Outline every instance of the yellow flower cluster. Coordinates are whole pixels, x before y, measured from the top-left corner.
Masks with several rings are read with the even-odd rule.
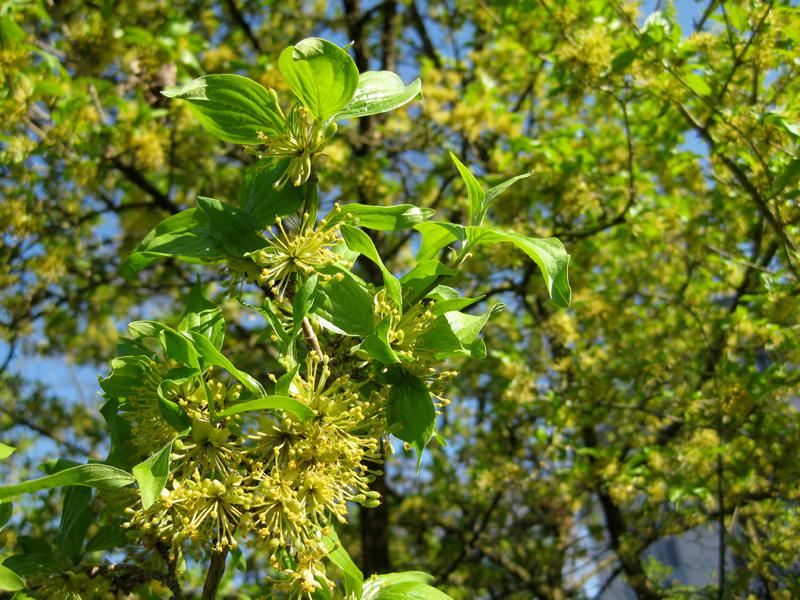
[[[380,461],[379,440],[386,433],[375,397],[364,397],[348,374],[333,378],[329,358],[313,352],[306,358],[304,374],[295,376],[288,395],[310,408],[314,416],[303,422],[288,413],[281,419],[264,413],[252,420],[237,414],[212,423],[206,395],[212,395],[218,411],[237,402],[241,389],[209,378],[204,385],[184,384],[170,388],[165,395],[184,409],[192,421],[191,436],[176,440],[172,448],[170,481],[153,504],[146,509],[140,504],[128,510],[128,527],[141,533],[146,542],[168,542],[174,556],[187,549],[196,554],[210,546],[217,552],[236,547],[241,539],[251,537],[268,552],[271,567],[287,582],[309,594],[326,582],[322,561],[329,552],[323,538],[331,516],[344,523],[347,501],[369,506],[378,505],[379,495],[367,487],[374,476],[366,464]]]

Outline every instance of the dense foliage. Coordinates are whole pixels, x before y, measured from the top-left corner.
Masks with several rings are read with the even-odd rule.
[[[107,441],[108,407],[127,399],[111,385],[133,361],[142,363],[132,378],[149,389],[154,422],[134,421],[119,460],[124,473],[150,455],[149,472],[158,474],[168,458],[187,499],[213,496],[216,476],[197,481],[185,466],[205,441],[238,458],[228,475],[268,481],[285,458],[263,462],[276,442],[256,433],[274,413],[226,412],[249,401],[296,402],[336,359],[358,344],[351,360],[391,365],[375,398],[432,389],[450,400],[436,426],[449,445],[426,449],[418,475],[416,454],[397,445],[382,468],[385,406],[349,389],[361,372],[341,366],[324,375],[345,406],[346,455],[364,465],[333,504],[349,499],[380,507],[351,509],[352,525],[337,527],[343,543],[366,574],[425,569],[452,598],[589,597],[622,580],[640,599],[692,595],[794,597],[798,591],[797,439],[798,134],[799,9],[786,2],[659,3],[660,10],[622,2],[400,2],[362,3],[150,2],[133,3],[11,2],[0,5],[2,246],[2,330],[7,350],[0,401],[3,442],[20,449],[2,462],[4,483],[37,478],[42,455],[102,461],[120,447]],[[1,538],[7,569],[25,563],[31,583],[58,565],[59,580],[129,590],[163,573],[163,596],[184,566],[170,550],[127,557],[103,549],[126,543],[105,520],[116,517],[144,532],[163,501],[130,487],[132,475],[115,474],[120,493],[73,487],[21,497]],[[353,45],[355,73],[386,69],[423,82],[423,98],[386,114],[346,119],[337,132],[312,125],[335,115],[352,84],[315,102],[277,56],[310,34]],[[459,339],[458,357],[428,356],[439,369],[435,383],[415,372],[407,391],[391,371],[416,368],[420,349],[401,347],[409,332],[396,327],[431,290],[415,287],[415,263],[440,258],[448,286],[477,301],[454,311],[483,325],[482,342]],[[261,95],[259,128],[241,122],[215,129],[197,106],[198,90],[187,83],[210,73],[240,73],[277,92],[277,110]],[[681,587],[651,553],[655,542],[692,531],[714,532],[714,572],[695,588]],[[50,378],[38,384],[24,365],[36,355],[64,356],[103,369],[105,399],[65,397],[66,382]],[[166,217],[210,237],[213,222],[233,226],[200,262],[225,261],[226,269],[161,259],[157,240]],[[548,303],[528,239],[561,238],[571,255],[571,308]],[[294,567],[242,546],[229,562],[219,595],[257,595],[269,576]],[[304,239],[322,259],[284,275],[281,247]],[[185,590],[202,587],[213,547],[191,554],[180,577]],[[302,215],[256,242],[241,225],[249,216],[263,232],[282,211]],[[62,461],[43,465],[48,476],[107,477]],[[328,313],[361,316],[355,296],[370,300],[369,323],[335,324]],[[330,289],[352,282],[357,290],[340,312],[327,305]],[[486,190],[529,170],[482,214]],[[311,152],[270,170],[259,163],[292,154],[298,136]],[[219,416],[212,431],[200,431],[217,406],[197,391],[219,386]],[[319,152],[319,216],[328,220],[315,226],[314,158]],[[482,245],[461,229],[434,222],[486,228]],[[372,217],[347,210],[354,205],[385,208]],[[314,427],[297,413],[285,427]],[[405,441],[421,447],[431,427]],[[313,339],[293,314],[307,314]],[[307,107],[290,111],[292,93]],[[329,537],[322,554],[340,547]],[[222,544],[224,530],[206,531]],[[141,501],[132,516],[121,509]]]

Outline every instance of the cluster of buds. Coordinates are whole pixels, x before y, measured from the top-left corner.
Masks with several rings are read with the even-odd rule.
[[[254,262],[262,269],[258,277],[259,284],[263,287],[269,287],[278,298],[283,298],[296,273],[304,277],[308,277],[326,267],[341,262],[341,258],[329,249],[340,241],[338,227],[327,227],[327,217],[315,228],[309,226],[309,215],[305,213],[297,227],[287,229],[279,216],[275,222],[276,230],[267,242],[266,247],[250,255]],[[333,276],[319,273],[323,280],[328,279]],[[337,212],[339,207],[335,207],[333,213]]]
[[[292,109],[286,119],[286,127],[285,132],[279,135],[268,135],[259,131],[259,140],[266,145],[264,149],[257,152],[260,157],[269,157],[281,159],[289,159],[289,163],[280,178],[274,183],[273,187],[278,190],[282,189],[288,181],[297,188],[308,180],[312,171],[312,164],[322,152],[329,139],[335,134],[336,127],[335,122],[324,128],[303,105],[297,104]]]

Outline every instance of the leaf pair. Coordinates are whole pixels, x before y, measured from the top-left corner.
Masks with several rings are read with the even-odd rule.
[[[359,73],[353,60],[346,51],[329,41],[318,38],[308,38],[282,51],[278,63],[280,70],[293,93],[320,123],[378,114],[401,107],[420,94],[421,84],[419,78],[406,87],[396,74],[384,71]],[[214,136],[226,142],[249,145],[262,144],[265,137],[275,137],[287,132],[286,119],[274,91],[265,88],[251,79],[238,75],[209,75],[197,79],[178,89],[162,91],[165,96],[186,101],[204,128]]]

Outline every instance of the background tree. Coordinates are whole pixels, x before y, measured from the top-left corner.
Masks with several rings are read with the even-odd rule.
[[[491,359],[464,367],[441,425],[451,444],[431,453],[419,478],[401,451],[376,485],[387,499],[380,509],[362,510],[358,526],[344,534],[366,572],[419,567],[430,570],[453,598],[562,598],[596,594],[618,577],[641,599],[685,594],[647,552],[655,541],[701,527],[718,535],[716,577],[701,592],[726,596],[790,597],[797,594],[797,416],[798,140],[798,10],[788,2],[719,2],[646,5],[617,2],[478,2],[276,3],[232,2],[6,3],[0,10],[1,116],[6,125],[1,143],[3,330],[8,356],[3,365],[3,442],[40,449],[11,463],[18,478],[53,444],[74,457],[84,448],[103,456],[101,428],[91,419],[99,400],[64,397],[64,382],[47,378],[38,386],[26,364],[34,355],[68,356],[80,364],[105,365],[124,322],[156,310],[183,310],[175,296],[193,282],[193,269],[173,262],[155,265],[132,286],[116,274],[121,261],[152,225],[204,195],[236,201],[241,168],[254,158],[203,133],[186,108],[167,103],[158,91],[206,73],[236,71],[285,92],[272,57],[297,39],[318,34],[352,46],[358,68],[387,68],[424,81],[424,100],[418,109],[363,120],[326,151],[337,178],[324,189],[324,202],[410,203],[430,207],[454,221],[465,212],[465,193],[445,149],[476,166],[485,187],[530,168],[535,175],[506,192],[490,217],[497,224],[532,236],[559,235],[572,255],[574,301],[568,312],[544,304],[540,283],[511,246],[478,251],[465,276],[484,283],[470,292],[508,305],[486,332]],[[269,365],[272,358],[232,304],[226,316],[238,365]],[[401,270],[417,240],[413,235],[375,235],[376,246]],[[57,496],[17,517],[32,536],[52,527]]]

